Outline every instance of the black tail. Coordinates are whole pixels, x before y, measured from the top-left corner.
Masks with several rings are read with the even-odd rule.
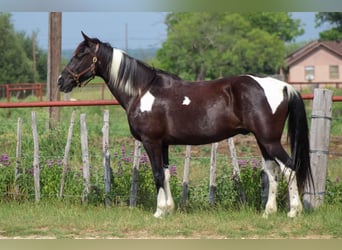
[[[310,151],[308,126],[305,108],[304,103],[299,93],[295,92],[297,93],[290,96],[289,105],[288,132],[288,137],[290,138],[291,148],[291,157],[293,161],[293,168],[296,172],[297,182],[300,193],[302,193],[306,184],[313,185],[313,181],[312,177],[310,159],[309,151]]]

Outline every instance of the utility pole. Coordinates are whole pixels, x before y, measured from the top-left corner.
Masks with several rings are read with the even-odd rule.
[[[33,77],[34,83],[37,83],[37,77],[36,60],[36,32],[32,32],[32,51],[33,67]]]
[[[125,50],[128,54],[128,23],[125,23]]]
[[[59,74],[60,76],[61,66],[61,30],[62,22],[61,24],[62,16],[62,12],[49,12],[49,35],[48,58],[48,63],[47,96],[47,101],[56,101],[60,100],[60,93],[58,89],[57,82]],[[60,107],[48,107],[49,121],[48,128],[54,128],[60,120]]]

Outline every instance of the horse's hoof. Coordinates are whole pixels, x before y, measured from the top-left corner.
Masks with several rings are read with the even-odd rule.
[[[264,212],[262,216],[262,218],[267,219],[268,219],[268,213]]]
[[[287,215],[289,218],[294,218],[298,216],[299,215],[301,215],[299,214],[301,213],[296,210],[292,210],[288,212]]]
[[[162,212],[157,210],[154,214],[154,217],[158,219],[165,217],[164,216]]]

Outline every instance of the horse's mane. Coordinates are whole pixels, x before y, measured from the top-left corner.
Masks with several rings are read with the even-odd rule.
[[[112,61],[115,51],[120,51],[122,54],[120,65],[119,64],[117,75],[114,77],[112,74],[108,83],[112,85],[116,88],[118,88],[130,95],[136,94],[140,87],[146,87],[150,84],[153,84],[154,81],[158,76],[163,77],[169,77],[176,80],[182,80],[177,75],[170,73],[160,69],[157,69],[138,59],[134,58],[123,51],[113,48],[110,43],[100,41],[98,38],[91,38],[91,41],[96,44],[100,44],[98,55],[102,58],[107,62],[107,72],[111,72],[112,65]],[[79,53],[83,47],[87,46],[87,41],[82,41],[75,51],[75,54]],[[114,51],[113,53],[108,53],[109,50]]]
[[[156,72],[159,74],[168,76],[176,80],[181,80],[181,78],[177,75],[160,69],[156,69],[155,67]]]
[[[181,80],[177,75],[169,73],[161,69],[157,69],[138,59],[134,58],[123,51],[119,50],[122,54],[120,66],[119,66],[117,75],[115,79],[111,77],[110,84],[113,84],[115,87],[120,89],[130,95],[135,95],[140,88],[144,88],[151,84],[153,84],[155,79],[159,76],[163,76],[170,77],[173,79]],[[109,43],[101,43],[106,47],[113,49]],[[104,56],[109,59],[109,53],[104,53],[103,57]]]

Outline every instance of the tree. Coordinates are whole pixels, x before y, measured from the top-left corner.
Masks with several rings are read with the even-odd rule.
[[[280,39],[285,42],[289,42],[293,41],[296,37],[301,35],[304,33],[304,29],[300,26],[302,26],[300,19],[292,19],[291,14],[284,12],[252,12],[248,13],[241,13],[250,23],[254,27],[275,35]]]
[[[39,47],[36,42],[34,42],[36,57],[36,82],[46,82],[47,78],[47,52],[40,48]],[[23,32],[18,32],[17,35],[26,54],[29,60],[33,62],[33,42],[35,36],[36,38],[37,33],[35,32],[30,36]],[[31,69],[34,69],[33,65]]]
[[[179,75],[183,78],[192,80],[197,79],[211,79],[223,76],[249,73],[258,74],[276,74],[283,63],[286,51],[285,46],[285,41],[290,41],[302,32],[300,28],[300,22],[291,19],[289,15],[282,13],[267,13],[263,14],[249,13],[209,13],[205,12],[197,13],[172,13],[167,16],[166,20],[166,24],[168,28],[168,38],[163,44],[162,48],[157,52],[157,63],[159,67]],[[274,25],[280,23],[282,25]]]
[[[340,12],[320,12],[316,14],[316,26],[318,27],[324,24],[325,23],[330,23],[333,27],[330,29],[320,32],[320,40],[341,40],[342,38],[342,13]]]
[[[21,42],[10,21],[10,15],[8,14],[0,13],[0,59],[0,83],[8,83],[33,82],[33,71],[32,62],[28,58],[22,46]]]

